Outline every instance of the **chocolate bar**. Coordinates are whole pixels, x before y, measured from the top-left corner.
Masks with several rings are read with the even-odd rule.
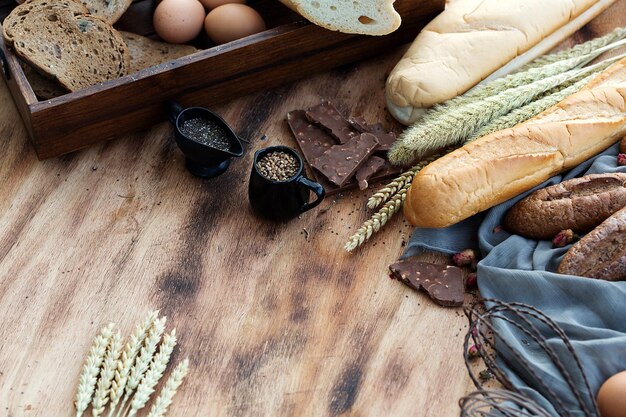
[[[362,133],[371,133],[375,135],[379,141],[380,146],[377,150],[377,153],[382,153],[388,151],[398,138],[394,132],[387,132],[383,127],[381,123],[376,123],[372,125],[368,124],[363,117],[350,117],[348,120],[349,124],[356,130]]]
[[[353,138],[345,144],[335,145],[328,149],[319,157],[311,162],[311,166],[317,170],[331,182],[341,188],[347,181],[351,179],[358,170],[367,160],[378,147],[379,143],[375,136],[369,133],[364,133],[359,136]]]
[[[356,172],[355,177],[358,183],[360,190],[364,190],[369,187],[368,180],[385,165],[385,159],[375,156],[370,157],[366,163]]]
[[[389,268],[393,278],[400,280],[408,286],[418,291],[422,290],[428,294],[435,302],[443,306],[452,307],[463,305],[464,295],[463,274],[461,269],[455,266],[436,264],[417,261],[413,259],[409,259],[392,264]]]
[[[299,145],[304,157],[307,161],[311,161],[322,155],[327,149],[336,144],[335,140],[327,133],[316,125],[311,124],[307,118],[305,110],[295,110],[287,113],[287,120],[291,130]]]
[[[345,144],[353,138],[358,137],[360,133],[356,131],[330,101],[322,99],[320,104],[313,107],[306,111],[306,115],[309,121],[319,125],[338,141],[339,144]]]

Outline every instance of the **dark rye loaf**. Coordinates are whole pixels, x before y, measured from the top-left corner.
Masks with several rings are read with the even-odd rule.
[[[559,265],[558,273],[613,281],[626,280],[626,207],[611,216],[570,248]]]
[[[532,239],[550,239],[563,230],[570,229],[579,234],[587,233],[617,211],[626,206],[626,173],[609,173],[605,174],[591,174],[583,177],[571,179],[555,185],[538,190],[516,204],[507,213],[504,219],[504,228],[510,232]]]
[[[128,50],[121,36],[110,24],[99,18],[87,15],[88,11],[83,5],[69,0],[31,0],[15,8],[3,23],[3,35],[6,41],[22,59],[38,71],[57,81],[71,92],[105,81],[118,78],[127,74],[129,63]]]

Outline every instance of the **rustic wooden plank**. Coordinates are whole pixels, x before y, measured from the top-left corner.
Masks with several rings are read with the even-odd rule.
[[[269,91],[234,100],[215,107],[245,137],[255,138],[267,132],[269,141],[254,141],[248,152],[221,177],[206,182],[192,177],[184,169],[182,156],[173,143],[168,124],[60,158],[37,161],[7,87],[0,86],[0,136],[4,139],[0,165],[0,416],[71,417],[74,391],[81,363],[99,326],[115,320],[126,332],[149,308],[161,308],[181,338],[175,361],[190,355],[192,371],[176,398],[168,416],[406,416],[426,417],[458,415],[457,399],[472,388],[461,358],[461,341],[466,322],[459,310],[443,309],[386,276],[386,266],[398,257],[411,230],[398,216],[361,251],[349,256],[340,246],[369,214],[365,207],[367,193],[353,192],[324,202],[321,207],[284,225],[260,221],[251,215],[245,195],[253,150],[280,143],[296,147],[284,119],[287,111],[312,105],[322,96],[333,96],[340,109],[374,120],[384,119],[384,78],[403,51],[395,50],[357,65],[348,66]],[[626,23],[626,0],[622,0],[575,36],[580,41]]]

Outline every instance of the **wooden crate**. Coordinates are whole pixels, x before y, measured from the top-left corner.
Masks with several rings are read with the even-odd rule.
[[[376,55],[396,46],[412,41],[422,27],[444,8],[444,0],[396,0],[395,7],[404,20],[399,30],[389,35],[378,37],[343,34],[323,29],[308,22],[275,0],[250,0],[249,4],[259,11],[266,21],[269,30],[234,42],[205,49],[195,54],[178,59],[114,80],[49,100],[39,101],[27,81],[17,59],[0,38],[0,47],[6,56],[3,73],[30,136],[38,157],[42,159],[58,156],[122,134],[145,129],[166,119],[165,102],[169,99],[176,99],[184,105],[211,106],[237,97],[299,79],[311,74]],[[140,0],[135,2],[115,27],[144,35],[153,35],[151,20],[155,0]],[[0,20],[15,6],[12,0],[0,0]]]

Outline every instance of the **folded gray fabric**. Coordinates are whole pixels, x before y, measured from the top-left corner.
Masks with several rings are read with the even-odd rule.
[[[609,376],[626,369],[626,282],[609,282],[554,273],[561,259],[569,247],[553,249],[550,241],[534,241],[510,234],[499,227],[506,212],[512,205],[533,191],[571,178],[591,173],[626,172],[626,167],[617,167],[616,160],[619,146],[615,145],[604,152],[563,175],[554,177],[537,187],[486,212],[446,229],[416,229],[402,257],[414,256],[425,248],[450,254],[477,245],[484,257],[478,264],[478,284],[482,297],[529,304],[541,310],[550,317],[565,331],[579,355],[594,393]],[[541,378],[548,382],[573,416],[582,415],[572,393],[552,363],[529,344],[521,343],[515,328],[505,323],[497,323],[499,333],[520,352],[525,359],[535,364]],[[517,388],[528,395],[554,415],[559,415],[547,399],[548,395],[530,378],[510,367],[502,366]],[[560,339],[548,339],[554,350],[565,352]]]

